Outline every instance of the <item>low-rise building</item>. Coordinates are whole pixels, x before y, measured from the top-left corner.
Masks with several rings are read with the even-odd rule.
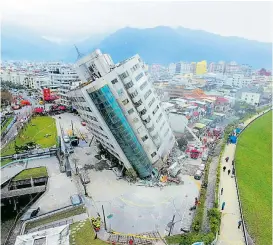
[[[242,92],[241,99],[241,100],[246,102],[248,104],[254,105],[258,105],[260,102],[261,95],[260,93],[248,92]]]

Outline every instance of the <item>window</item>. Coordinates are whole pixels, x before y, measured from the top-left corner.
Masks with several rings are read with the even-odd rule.
[[[144,75],[142,72],[136,76],[135,79],[137,81],[141,79]]]
[[[156,122],[157,123],[160,121],[163,115],[162,112],[157,119]]]
[[[129,76],[129,73],[126,71],[120,75],[119,76],[120,79],[124,79]]]
[[[137,96],[138,94],[138,92],[136,91],[132,93],[131,96],[133,98]]]
[[[145,94],[144,96],[145,100],[147,99],[152,92],[150,88]]]
[[[133,121],[135,123],[136,123],[140,120],[138,118],[134,118]]]
[[[129,103],[129,101],[130,100],[126,99],[122,101],[123,105],[125,105]]]
[[[148,107],[151,107],[154,102],[155,102],[155,98],[154,98],[148,103]]]
[[[145,109],[143,109],[140,113],[141,117],[142,116],[148,111]]]
[[[152,159],[155,155],[156,157],[156,152],[153,152],[151,155]]]
[[[153,112],[153,115],[155,115],[159,108],[158,104],[157,106]]]
[[[168,130],[165,132],[164,137],[166,137],[169,131],[169,127]]]
[[[141,104],[142,106],[142,100],[140,99],[139,101],[135,103],[136,107],[140,106]]]
[[[115,79],[110,82],[113,84],[118,83],[118,81],[119,80]]]
[[[129,115],[133,113],[134,111],[133,107],[132,110],[131,108],[128,112]]]
[[[148,136],[146,134],[145,136],[141,138],[144,143],[148,138]]]
[[[127,83],[123,86],[127,89],[128,89],[132,87],[134,86],[132,85],[134,85],[132,81],[131,81]]]
[[[162,125],[160,127],[160,132],[164,126],[166,122],[164,121]]]
[[[143,90],[148,84],[148,82],[146,81],[140,86],[140,90]]]
[[[139,64],[134,65],[131,69],[132,74],[134,71],[135,71],[140,67]]]

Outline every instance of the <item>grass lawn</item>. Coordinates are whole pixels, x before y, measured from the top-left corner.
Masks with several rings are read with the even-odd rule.
[[[26,228],[26,230],[32,229],[32,228],[40,226],[53,222],[63,219],[67,218],[87,212],[84,206],[78,206],[73,209],[70,209],[59,213],[51,216],[50,217],[46,217],[42,219],[35,221],[27,223]]]
[[[39,116],[41,117],[37,117],[33,118],[29,124],[20,133],[16,138],[16,144],[19,146],[24,145],[28,142],[34,141],[36,143],[42,147],[40,148],[45,148],[53,146],[57,144],[57,131],[55,121],[53,118],[45,116]],[[11,142],[2,150],[1,155],[3,156],[13,154],[15,154],[14,144],[14,140],[13,142]],[[50,136],[46,138],[45,136],[46,134],[50,134]],[[34,125],[36,126],[31,126]]]
[[[272,111],[258,119],[243,132],[239,139],[236,151],[236,169],[240,194],[240,196],[242,203],[243,212],[249,233],[254,240],[256,245],[271,244],[272,232]]]
[[[1,166],[3,166],[13,161],[14,160],[8,159],[1,161]]]
[[[82,227],[80,227],[80,222],[77,222],[71,225],[70,226],[71,233],[70,236],[70,244],[83,245],[103,245],[110,244],[106,242],[99,239],[94,239],[95,235],[95,233],[92,227],[91,223],[89,219],[87,219]],[[74,239],[75,243],[73,243],[73,236],[74,234]],[[79,230],[75,231],[77,229],[75,228],[80,228]],[[72,233],[74,229],[75,233]]]
[[[15,116],[10,116],[12,117],[9,117],[7,121],[5,123],[1,129],[1,132],[4,132],[7,128],[9,124],[10,124],[14,117]]]
[[[36,168],[32,168],[24,170],[18,174],[14,179],[13,177],[13,181],[24,180],[32,178],[30,177],[34,178],[47,177],[48,175],[46,167],[38,167]]]

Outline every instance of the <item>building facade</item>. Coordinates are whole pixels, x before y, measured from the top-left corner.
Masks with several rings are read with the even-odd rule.
[[[145,67],[139,56],[136,55],[129,59],[115,65],[109,55],[101,53],[99,49],[84,57],[77,61],[77,70],[80,77],[86,84],[80,88],[69,92],[73,104],[76,108],[83,119],[87,121],[93,134],[100,143],[124,165],[126,169],[133,168],[138,174],[142,178],[157,174],[156,166],[162,163],[167,157],[175,143],[175,139],[166,117],[164,110],[161,108],[160,103],[149,81]]]
[[[201,75],[207,73],[207,62],[204,60],[200,62],[197,62],[196,67],[196,75]]]
[[[241,100],[246,102],[248,104],[254,105],[258,105],[260,102],[261,95],[260,93],[246,92],[242,92],[241,99]]]

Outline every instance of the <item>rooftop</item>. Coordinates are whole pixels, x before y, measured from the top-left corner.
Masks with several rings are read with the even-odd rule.
[[[23,235],[17,236],[15,243],[15,245],[69,245],[69,225],[63,225],[65,226],[56,227],[31,233],[30,233]]]

